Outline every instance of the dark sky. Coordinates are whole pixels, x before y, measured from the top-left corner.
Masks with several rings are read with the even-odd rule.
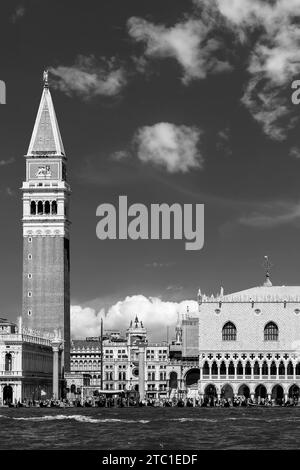
[[[72,196],[71,209],[71,297],[73,305],[90,306],[98,311],[132,295],[144,295],[174,301],[196,298],[198,288],[208,294],[217,292],[222,285],[227,293],[263,283],[263,255],[269,255],[273,263],[272,284],[298,285],[300,270],[299,176],[300,166],[298,108],[290,103],[291,81],[299,77],[296,67],[268,87],[266,70],[256,91],[269,100],[267,112],[275,114],[283,102],[287,104],[286,120],[275,124],[282,127],[280,136],[264,126],[270,115],[257,118],[262,101],[245,105],[242,99],[248,86],[256,77],[249,65],[252,52],[258,44],[262,19],[257,18],[257,27],[244,42],[236,39],[233,25],[227,29],[220,22],[207,33],[224,46],[208,53],[230,63],[230,69],[216,72],[206,61],[204,77],[198,69],[184,80],[184,56],[176,56],[174,45],[165,46],[162,29],[151,30],[150,25],[160,25],[165,31],[192,20],[200,22],[205,17],[201,2],[170,0],[121,0],[73,2],[62,0],[17,1],[1,1],[0,14],[0,79],[7,83],[7,105],[0,105],[0,212],[1,216],[0,271],[1,286],[0,307],[1,316],[13,318],[20,314],[22,269],[21,197],[20,189],[25,172],[25,158],[42,90],[42,71],[48,67],[51,92],[68,160]],[[159,202],[205,204],[205,242],[202,251],[185,251],[183,241],[99,241],[96,236],[96,207],[103,202],[116,203],[119,195],[127,195],[130,204],[137,202],[147,205]],[[143,161],[137,155],[137,146],[131,143],[139,128],[165,123],[199,129],[201,134],[197,147],[203,165],[185,171],[170,172],[166,166]],[[115,65],[125,71],[126,81],[117,92],[79,90],[65,77],[60,66],[100,75],[113,56]],[[129,33],[128,19],[137,17],[147,33]],[[123,152],[123,158],[113,158],[115,152]],[[84,66],[82,57],[89,58],[89,64]],[[158,43],[151,52],[151,40]]]

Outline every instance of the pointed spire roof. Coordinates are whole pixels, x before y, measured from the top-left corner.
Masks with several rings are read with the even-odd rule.
[[[54,108],[48,84],[48,73],[44,71],[44,87],[35,123],[30,143],[27,154],[27,156],[64,156],[65,153],[60,132],[58,125]]]

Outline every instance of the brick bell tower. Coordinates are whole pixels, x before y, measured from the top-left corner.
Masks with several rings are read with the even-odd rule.
[[[64,350],[62,355],[61,372],[69,371],[70,353],[70,284],[69,219],[69,207],[70,187],[67,181],[66,170],[67,159],[65,153],[48,84],[48,72],[43,72],[44,87],[28,151],[26,155],[26,180],[22,184],[23,202],[23,306],[22,310],[23,326],[36,330],[52,332],[59,329],[62,335]]]

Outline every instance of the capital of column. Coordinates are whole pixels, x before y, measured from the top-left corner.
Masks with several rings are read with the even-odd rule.
[[[61,339],[55,339],[51,341],[51,344],[53,352],[59,352],[62,342]]]

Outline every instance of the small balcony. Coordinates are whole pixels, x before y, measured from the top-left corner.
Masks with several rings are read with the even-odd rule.
[[[13,377],[17,376],[18,377],[22,376],[22,371],[16,371],[13,370],[9,371],[0,371],[0,376],[3,377]]]

